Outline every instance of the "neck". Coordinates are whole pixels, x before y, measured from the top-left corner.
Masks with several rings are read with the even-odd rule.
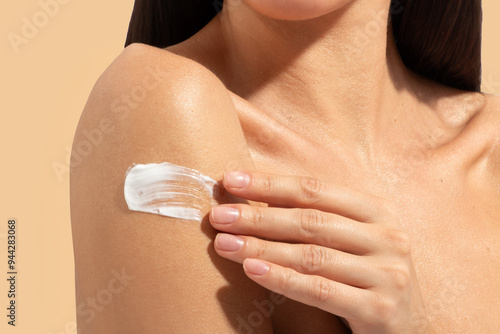
[[[389,0],[357,0],[332,13],[313,20],[297,21],[278,21],[261,16],[243,3],[225,9],[220,16],[220,28],[225,51],[224,57],[227,76],[223,79],[228,88],[296,132],[318,132],[320,126],[337,137],[352,137],[340,140],[366,141],[376,135],[376,125],[383,132],[383,121],[389,119],[401,103],[405,84],[405,69],[392,38],[387,38],[391,33],[388,29]]]

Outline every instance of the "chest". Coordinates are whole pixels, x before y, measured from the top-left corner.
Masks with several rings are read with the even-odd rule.
[[[498,207],[492,207],[486,199],[464,187],[456,186],[460,182],[452,178],[448,179],[449,184],[436,185],[431,187],[422,176],[420,184],[413,185],[411,193],[409,190],[396,192],[391,200],[399,204],[401,218],[405,216],[403,228],[412,236],[413,260],[419,277],[420,287],[426,301],[429,317],[438,332],[469,333],[474,332],[497,332],[500,328],[500,321],[497,316],[500,306],[500,219]]]
[[[428,316],[438,332],[457,333],[482,332],[496,332],[500,327],[500,320],[497,315],[500,308],[500,211],[484,195],[470,187],[462,171],[447,159],[428,161],[425,156],[418,159],[385,164],[372,168],[356,165],[347,158],[329,156],[320,151],[298,149],[297,155],[290,150],[263,153],[255,148],[252,153],[256,168],[277,174],[311,175],[352,188],[386,198],[396,204],[404,229],[412,239],[412,253],[422,292],[428,308]],[[286,303],[277,314],[277,322],[294,317],[298,320],[306,314],[310,317],[321,317],[319,310],[306,310],[290,302],[287,310]],[[303,333],[298,330],[290,333]]]

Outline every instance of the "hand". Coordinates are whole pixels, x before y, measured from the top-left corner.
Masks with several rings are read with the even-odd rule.
[[[215,229],[225,232],[218,234],[214,244],[216,252],[223,257],[243,264],[244,270],[249,278],[268,289],[302,303],[316,307],[345,319],[355,334],[378,333],[430,333],[424,307],[411,257],[410,241],[408,235],[401,231],[399,218],[386,200],[307,177],[281,176],[256,172],[231,172],[225,174],[223,184],[227,191],[236,196],[249,200],[267,203],[273,207],[260,207],[241,204],[227,204],[213,208],[210,214],[210,222]]]

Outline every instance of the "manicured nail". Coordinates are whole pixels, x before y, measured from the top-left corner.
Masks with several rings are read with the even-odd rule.
[[[259,260],[253,259],[246,259],[243,264],[245,271],[253,275],[261,276],[265,274],[269,271],[270,267],[265,263]]]
[[[230,188],[242,189],[249,185],[250,181],[250,179],[249,175],[241,172],[230,171],[232,172],[226,172],[224,175],[224,180],[223,178],[224,185]]]
[[[224,207],[218,206],[220,207],[216,207],[212,208],[211,212],[213,221],[218,224],[230,224],[235,222],[239,217],[239,210],[235,208],[231,207]]]
[[[243,247],[244,241],[242,238],[233,235],[227,234],[218,234],[215,241],[215,244],[218,249],[222,251],[231,252],[237,251],[241,249]]]

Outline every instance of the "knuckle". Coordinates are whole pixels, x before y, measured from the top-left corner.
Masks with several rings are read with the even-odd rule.
[[[401,225],[400,217],[398,213],[398,209],[395,204],[391,201],[384,199],[385,198],[376,197],[371,203],[371,208],[376,209],[377,215],[376,220],[384,221],[388,226],[400,227]]]
[[[272,177],[268,175],[267,175],[263,177],[262,182],[262,191],[265,193],[269,193],[273,191],[274,187],[274,181]]]
[[[397,303],[393,299],[378,295],[376,295],[373,308],[372,313],[373,322],[379,322],[377,323],[387,324],[394,320],[396,316],[397,310]]]
[[[291,271],[287,271],[283,273],[279,276],[279,277],[277,285],[280,290],[280,293],[285,293],[283,292],[290,291],[293,287],[293,276]]]
[[[253,246],[253,252],[252,252],[256,258],[261,259],[266,259],[266,256],[268,252],[267,245],[267,243],[263,241],[259,240],[254,240],[254,242],[252,242]]]
[[[386,231],[385,239],[393,250],[399,255],[406,256],[410,255],[411,251],[411,240],[408,234],[400,230],[396,229],[391,229]]]
[[[300,209],[300,220],[301,226],[300,224],[302,234],[312,237],[317,236],[324,228],[325,224],[325,220],[323,214],[316,210],[310,209]]]
[[[265,219],[265,216],[264,209],[260,207],[252,207],[252,211],[251,216],[249,220],[250,227],[254,230],[258,229],[262,227]]]
[[[323,182],[315,178],[307,177],[301,177],[299,181],[300,187],[300,196],[302,200],[305,204],[310,204],[315,202],[319,200],[322,195],[323,190],[325,186]]]
[[[382,209],[383,212],[387,214],[394,214],[395,212],[395,208],[393,202],[385,199],[380,199],[380,205]]]
[[[318,279],[320,278],[314,280],[313,285],[311,296],[312,301],[314,306],[320,306],[325,304],[329,302],[334,296],[335,292],[335,288],[332,282],[327,281],[324,279]]]
[[[386,271],[389,276],[389,278],[395,288],[399,290],[402,290],[410,285],[411,277],[410,272],[408,268],[404,266],[393,266],[390,268],[386,269]]]
[[[300,271],[304,273],[313,273],[318,271],[325,266],[326,258],[326,253],[325,249],[319,246],[312,245],[304,246],[302,255],[303,259],[303,264]]]
[[[392,217],[396,216],[396,209],[393,203],[393,202],[390,201],[383,198],[376,198],[374,203],[378,208],[382,219],[387,220],[387,219],[392,220]]]

